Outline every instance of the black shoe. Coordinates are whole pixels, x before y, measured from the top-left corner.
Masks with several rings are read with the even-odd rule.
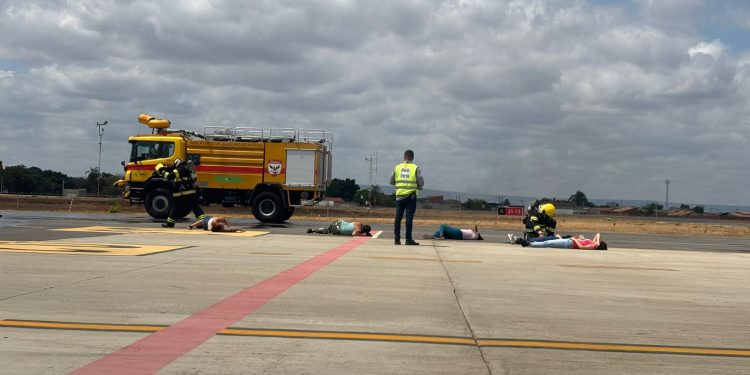
[[[308,232],[308,234],[313,232],[314,231],[310,228],[308,228],[306,232],[307,234]]]
[[[401,241],[399,240],[395,240],[394,243],[394,245],[401,245]]]
[[[413,240],[406,240],[405,245],[410,246],[417,246],[420,244],[418,243]]]
[[[172,228],[174,227],[174,223],[166,222],[168,223],[164,223],[163,222],[162,227],[168,228]]]

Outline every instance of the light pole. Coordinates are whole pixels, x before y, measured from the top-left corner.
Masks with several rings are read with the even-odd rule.
[[[370,206],[373,206],[372,196],[373,192],[373,172],[377,173],[377,150],[374,155],[370,153],[370,155],[365,157],[365,161],[366,160],[370,162],[369,169],[369,186],[370,184],[369,193],[369,200]],[[374,167],[372,166],[374,162]]]
[[[102,138],[104,130],[103,126],[108,124],[108,121],[105,120],[102,124],[97,121],[97,125],[99,138],[99,155],[97,173],[98,171],[97,182],[97,199],[99,196],[100,190],[101,174],[102,176],[101,169],[101,164],[102,142]]]
[[[668,212],[669,210],[669,188],[670,180],[665,180],[666,190],[665,208],[665,212]]]

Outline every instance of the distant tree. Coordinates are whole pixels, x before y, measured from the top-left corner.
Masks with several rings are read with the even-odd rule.
[[[97,192],[97,182],[99,185],[99,196],[116,196],[120,195],[120,190],[112,185],[123,176],[121,175],[115,175],[105,172],[100,174],[98,168],[92,167],[86,172],[85,181],[85,186],[78,186],[74,187],[72,186],[69,188],[86,188],[88,193],[92,194]],[[79,179],[73,179],[74,184]],[[66,189],[68,186],[66,182]],[[96,180],[100,179],[100,181]]]
[[[99,182],[100,173],[98,167],[91,167],[86,173],[86,179],[88,183],[87,186],[87,192],[92,193],[96,193],[98,189],[97,190],[97,185]]]
[[[481,199],[469,199],[463,204],[463,208],[469,210],[483,210],[487,208],[487,203],[485,200]]]
[[[609,207],[611,208],[618,207],[620,206],[618,202],[608,202],[603,206],[605,207]]]
[[[102,175],[101,182],[100,195],[107,196],[118,196],[121,194],[120,189],[112,185],[124,176],[121,175],[115,175],[105,172]]]
[[[646,213],[649,214],[653,214],[657,210],[661,210],[663,209],[663,205],[653,202],[649,204],[642,207],[641,206],[641,211]]]
[[[704,214],[705,210],[704,206],[696,206],[692,208],[692,211],[698,214]]]
[[[685,209],[689,210],[690,208],[690,206],[686,204],[681,204],[680,207],[680,209]]]
[[[91,168],[87,173],[87,177],[70,177],[58,171],[47,170],[43,170],[37,167],[27,167],[23,165],[18,165],[6,167],[3,172],[3,184],[5,189],[12,193],[61,195],[64,189],[85,189],[89,192],[96,192],[96,180],[99,176],[97,168]],[[101,192],[105,195],[115,196],[119,194],[119,190],[111,186],[122,176],[105,173],[101,174]]]
[[[594,206],[588,199],[585,194],[579,190],[574,194],[572,195],[568,198],[568,201],[573,202],[578,206],[590,207]]]
[[[506,206],[510,206],[511,204],[508,198],[505,198],[501,204],[501,205]]]
[[[69,177],[65,182],[65,188],[68,189],[86,189],[88,184],[87,180],[83,177]]]
[[[17,165],[6,167],[3,172],[3,184],[5,189],[10,192],[33,194],[53,194],[58,195],[62,194],[62,188],[64,181],[71,180],[68,176],[60,172],[49,170],[43,170],[37,167],[27,167],[23,165]]]
[[[353,201],[361,205],[365,205],[369,203],[372,206],[392,207],[395,206],[395,194],[388,195],[384,193],[379,185],[373,185],[371,189],[364,189],[358,190],[353,197]]]
[[[33,193],[36,188],[35,180],[33,176],[33,172],[23,165],[17,165],[15,166],[9,166],[5,167],[3,172],[4,186],[9,192],[22,193]]]
[[[352,201],[356,193],[361,188],[356,184],[356,180],[347,178],[345,180],[334,178],[326,190],[326,195],[331,196],[337,197],[341,197],[345,201]]]

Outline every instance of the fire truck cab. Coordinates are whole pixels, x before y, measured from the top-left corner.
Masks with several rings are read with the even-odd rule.
[[[263,222],[284,222],[292,216],[295,207],[307,204],[313,204],[324,198],[325,190],[331,178],[332,147],[333,135],[323,130],[298,129],[288,128],[267,129],[244,127],[206,126],[201,134],[185,130],[170,130],[170,121],[142,114],[138,121],[152,128],[152,133],[132,136],[127,139],[131,145],[130,161],[122,163],[125,169],[124,179],[115,183],[123,189],[123,196],[133,204],[143,204],[149,215],[155,218],[167,218],[173,204],[170,184],[153,173],[157,164],[172,165],[176,158],[192,163],[195,173],[197,192],[201,205],[213,204],[250,206],[256,219]],[[176,207],[176,217],[185,217],[189,212],[189,207]]]

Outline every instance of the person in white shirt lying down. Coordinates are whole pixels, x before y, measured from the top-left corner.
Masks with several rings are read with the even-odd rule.
[[[244,232],[244,230],[240,228],[230,226],[226,218],[222,217],[214,217],[206,215],[204,219],[199,220],[192,224],[187,227],[190,229],[198,228],[202,228],[205,230],[213,232]]]

